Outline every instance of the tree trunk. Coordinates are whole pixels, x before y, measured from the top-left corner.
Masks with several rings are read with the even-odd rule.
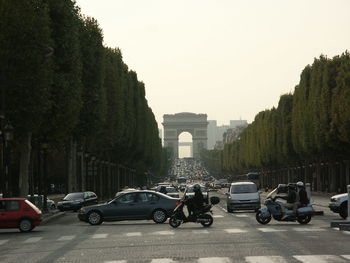
[[[19,182],[19,192],[21,197],[27,197],[29,188],[28,178],[29,170],[30,159],[31,151],[31,142],[32,134],[31,132],[27,132],[22,138],[20,142],[20,161]]]

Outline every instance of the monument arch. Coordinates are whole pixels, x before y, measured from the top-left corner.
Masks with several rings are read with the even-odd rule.
[[[182,132],[186,132],[191,133],[192,137],[193,147],[192,145],[193,158],[200,158],[200,152],[202,148],[207,149],[207,129],[208,123],[206,114],[198,114],[186,112],[181,113],[173,114],[167,114],[163,115],[164,139],[164,146],[172,149],[174,159],[179,157],[178,148],[179,150],[179,136]]]

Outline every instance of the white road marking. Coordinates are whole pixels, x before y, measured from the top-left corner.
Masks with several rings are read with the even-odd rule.
[[[130,237],[141,236],[142,236],[142,233],[140,232],[129,232],[131,233],[126,233],[126,236]]]
[[[259,228],[257,229],[263,232],[282,232],[287,230],[283,229],[267,228],[269,227],[265,228]]]
[[[114,261],[104,261],[104,263],[127,263],[127,260],[116,260]]]
[[[61,236],[61,237],[56,240],[58,241],[67,241],[71,240],[75,238],[75,235],[70,235],[68,236]]]
[[[174,235],[174,231],[156,231],[158,232],[154,232],[153,234],[158,235]]]
[[[152,259],[151,263],[175,263],[176,261],[171,260],[173,259],[167,258],[160,258],[156,259]]]
[[[287,262],[283,257],[279,256],[249,256],[245,258],[245,259],[247,263],[287,263]]]
[[[338,256],[334,255],[301,255],[299,256],[292,256],[296,259],[301,262],[306,263],[328,263],[332,262],[333,263],[341,262],[345,262],[347,261]]]
[[[209,234],[209,231],[207,230],[192,230],[192,233],[197,234]]]
[[[43,238],[41,237],[31,237],[33,238],[29,238],[22,243],[34,243],[39,241]]]
[[[342,255],[340,256],[346,259],[350,260],[350,255]]]
[[[214,215],[211,217],[216,218],[221,218],[225,216],[221,215]]]
[[[339,231],[339,228],[331,228],[334,230]]]
[[[345,234],[346,234],[350,235],[350,231],[341,231]]]
[[[316,232],[325,231],[325,229],[317,228],[304,228],[296,227],[298,228],[293,228],[294,231],[301,232]]]
[[[227,257],[208,257],[206,258],[199,258],[197,262],[200,263],[231,263],[232,261]]]
[[[107,234],[95,234],[91,237],[94,239],[100,239],[105,238],[109,235]]]
[[[10,240],[0,240],[0,245],[2,245],[8,242]]]
[[[228,233],[245,233],[248,231],[246,230],[245,230],[237,228],[232,228],[234,229],[227,229],[223,230],[226,231]]]
[[[247,215],[243,214],[239,215],[241,214],[237,214],[233,216],[244,218],[250,217]]]

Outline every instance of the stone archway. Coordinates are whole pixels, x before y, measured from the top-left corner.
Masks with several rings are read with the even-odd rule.
[[[207,129],[208,123],[206,114],[197,114],[193,113],[183,112],[184,113],[170,114],[166,114],[163,116],[164,138],[164,146],[172,149],[173,153],[173,157],[178,158],[179,154],[178,152],[179,144],[178,140],[179,136],[182,132],[187,132],[192,135],[193,147],[193,158],[200,158],[200,150],[203,148],[207,149]]]

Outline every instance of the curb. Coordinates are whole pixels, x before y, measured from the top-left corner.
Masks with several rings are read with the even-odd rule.
[[[60,217],[66,214],[64,213],[66,212],[62,212],[58,211],[60,212],[54,213],[55,214],[45,216],[44,214],[43,218],[44,217],[41,223],[41,224],[45,224],[53,219]]]

